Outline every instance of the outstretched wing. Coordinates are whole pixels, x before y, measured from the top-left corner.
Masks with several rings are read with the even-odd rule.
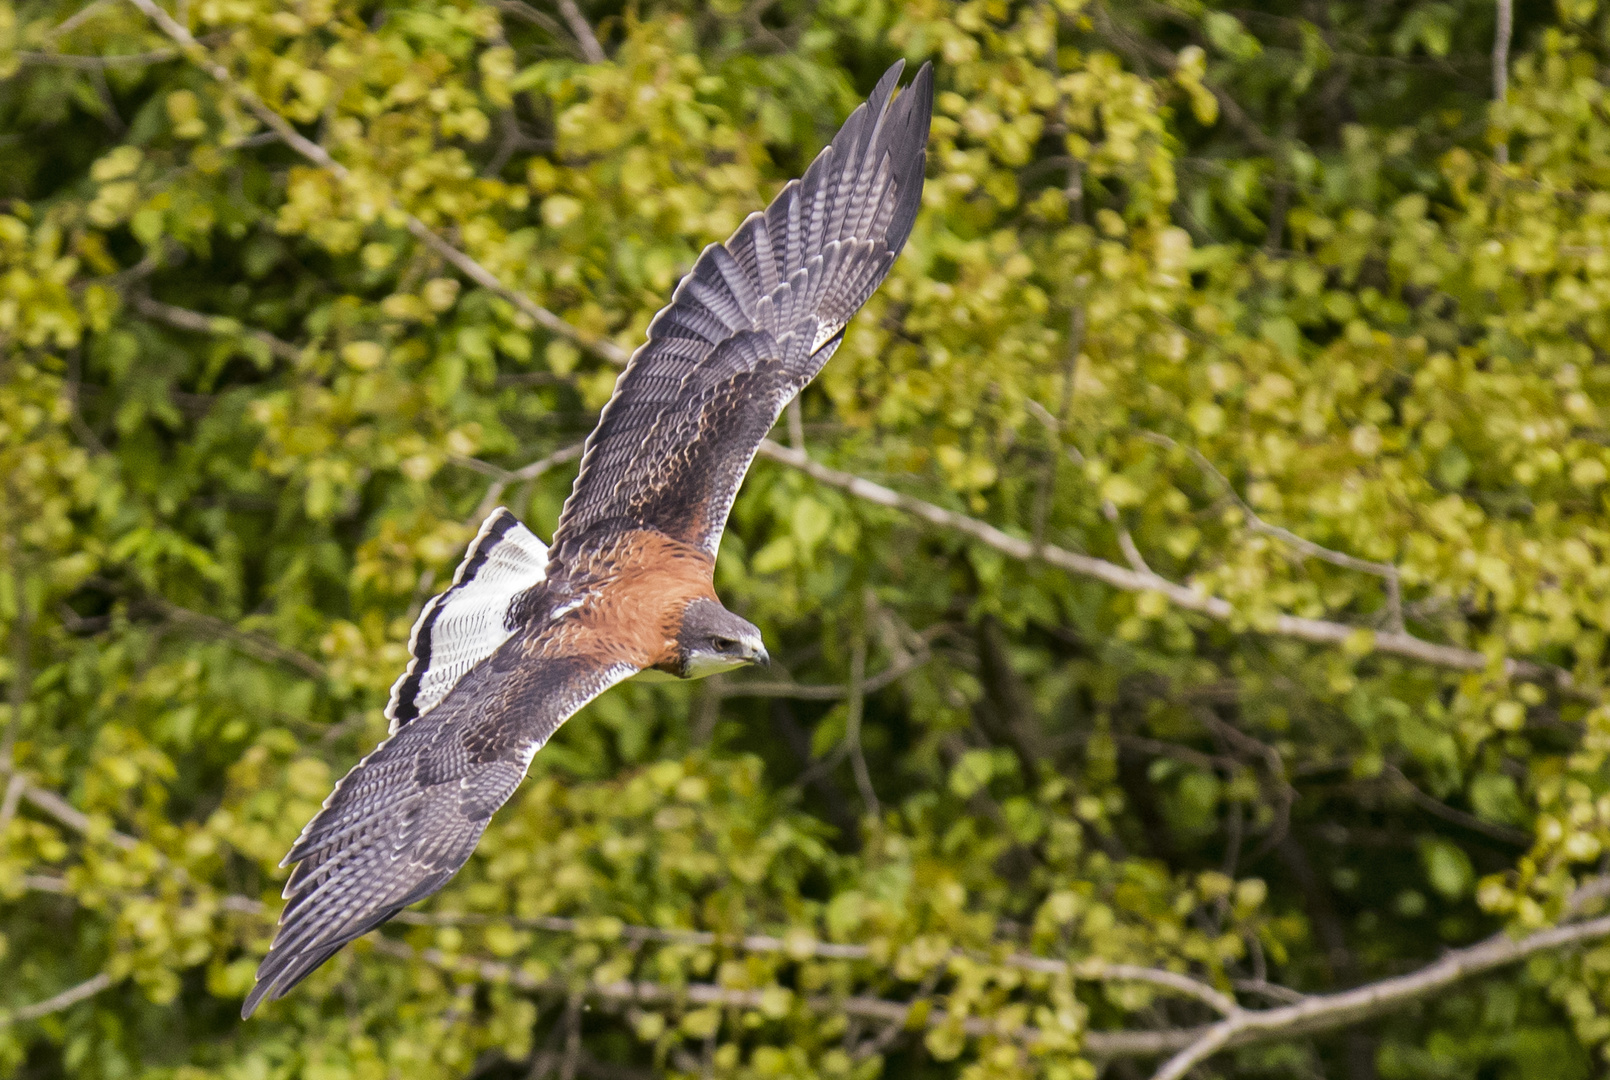
[[[629,665],[602,666],[586,657],[552,657],[541,633],[518,632],[456,682],[435,707],[402,726],[340,781],[284,860],[298,864],[283,891],[287,902],[274,940],[242,1009],[248,1017],[265,997],[278,998],[351,941],[388,920],[401,909],[438,891],[466,863],[493,813],[515,792],[535,753],[567,718],[604,690],[637,670]]]
[[[648,329],[648,341],[633,355],[586,446],[578,478],[555,531],[554,549],[561,561],[598,531],[648,527],[714,555],[733,499],[760,442],[790,399],[813,378],[837,347],[847,322],[883,280],[911,231],[920,202],[933,93],[931,66],[925,65],[905,91],[891,101],[903,64],[896,63],[797,182],[788,184],[764,213],[752,214],[726,243],[707,247]]]
[[[549,549],[508,510],[500,507],[487,516],[455,574],[451,586],[426,604],[411,632],[409,666],[393,686],[385,714],[393,731],[434,708],[461,678],[511,637],[514,625],[508,614],[514,598],[544,580]]]

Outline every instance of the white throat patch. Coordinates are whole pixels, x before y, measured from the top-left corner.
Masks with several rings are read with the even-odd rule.
[[[694,653],[689,659],[687,666],[688,673],[686,677],[690,679],[696,679],[736,669],[747,665],[750,661],[703,653]]]

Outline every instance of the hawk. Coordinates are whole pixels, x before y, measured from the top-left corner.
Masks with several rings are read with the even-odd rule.
[[[884,279],[912,229],[922,192],[933,91],[930,64],[896,97],[902,63],[894,64],[799,179],[788,184],[764,212],[753,213],[725,243],[707,246],[650,325],[586,442],[578,475],[548,547],[503,507],[487,517],[448,588],[426,605],[411,633],[411,662],[390,693],[388,737],[341,780],[281,863],[293,864],[278,929],[242,1010],[248,1018],[264,998],[279,998],[348,943],[442,888],[467,861],[493,814],[517,790],[534,755],[562,723],[605,689],[635,674],[690,679],[769,660],[758,628],[724,608],[713,589],[713,566],[728,513],[759,445],[786,405],[819,371],[841,343],[847,323]]]

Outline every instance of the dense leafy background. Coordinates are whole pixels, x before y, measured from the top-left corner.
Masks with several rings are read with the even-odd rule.
[[[1506,102],[1493,106],[1490,0],[1271,0],[1235,8],[1184,0],[762,0],[583,2],[596,47],[548,0],[180,0],[174,11],[213,59],[351,171],[343,183],[300,157],[128,2],[5,2],[0,7],[0,709],[14,781],[0,810],[4,1005],[16,1010],[103,974],[108,988],[76,1005],[0,1028],[0,1069],[23,1077],[632,1077],[655,1070],[722,1076],[1147,1076],[1152,1059],[1093,1060],[1085,1032],[1186,1027],[1212,1019],[1201,1003],[1143,983],[1027,973],[1008,953],[1172,968],[1267,1006],[1253,979],[1314,994],[1403,973],[1505,927],[1520,935],[1558,920],[1610,841],[1610,711],[1601,705],[1610,617],[1610,19],[1590,0],[1519,8]],[[878,507],[774,461],[752,472],[719,557],[718,590],[765,631],[782,669],[691,686],[616,688],[561,731],[459,879],[415,918],[351,949],[248,1024],[235,1015],[277,911],[278,859],[337,777],[384,734],[380,711],[418,607],[449,577],[496,478],[582,438],[617,374],[586,339],[630,349],[689,263],[800,170],[887,63],[934,60],[939,88],[924,210],[905,254],[804,402],[797,432],[811,456],[1029,539],[1159,573],[1234,604],[1229,621],[1186,612],[1160,591],[1124,592]],[[1610,945],[1537,956],[1343,1032],[1226,1052],[1200,1075],[1418,1078],[1600,1075],[1610,1034]],[[408,213],[579,329],[580,346],[467,279],[407,232]],[[501,494],[542,535],[550,532],[575,467],[566,463]],[[1484,670],[1460,670],[1372,648],[1401,622],[1417,637],[1486,654]],[[834,1003],[934,999],[946,1022],[889,1027]],[[636,936],[623,925],[776,936],[782,951]],[[1359,627],[1339,645],[1278,632],[1284,614]],[[629,977],[666,990],[629,1008],[594,989]],[[717,1008],[678,987],[752,992]]]

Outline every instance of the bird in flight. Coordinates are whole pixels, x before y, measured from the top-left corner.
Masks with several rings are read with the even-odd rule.
[[[907,240],[920,204],[933,93],[930,64],[896,97],[902,63],[895,63],[803,174],[723,243],[708,246],[650,325],[586,442],[578,476],[557,524],[550,549],[503,507],[488,515],[448,588],[426,605],[411,633],[411,663],[391,691],[389,737],[340,781],[281,864],[293,864],[277,932],[241,1012],[248,1018],[264,998],[279,998],[348,943],[442,888],[467,861],[495,810],[514,794],[535,754],[562,723],[605,689],[634,674],[689,679],[769,660],[758,628],[724,608],[713,589],[714,560],[731,505],[760,443],[791,399],[816,375],[838,347],[849,320],[881,283]]]

